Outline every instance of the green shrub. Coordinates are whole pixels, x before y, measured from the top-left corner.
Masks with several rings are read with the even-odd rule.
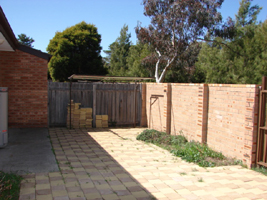
[[[215,166],[233,164],[237,164],[231,160],[230,162],[224,161],[228,159],[221,153],[211,150],[207,145],[196,142],[188,142],[186,138],[185,138],[180,130],[180,135],[169,135],[163,132],[161,132],[151,129],[152,130],[146,129],[142,133],[138,135],[136,139],[146,142],[155,144],[168,150],[176,156],[180,157],[188,162],[192,162],[196,163],[200,166],[205,167],[211,167]]]
[[[9,173],[5,173],[1,171],[0,172],[0,200],[10,200],[17,199],[19,198],[20,188],[20,183],[22,179],[22,177],[15,174]]]
[[[223,153],[219,153],[212,150],[204,144],[202,144],[195,142],[189,142],[184,145],[179,147],[178,145],[176,148],[176,149],[171,151],[174,155],[180,157],[185,160],[189,162],[193,162],[198,164],[199,166],[206,167],[211,167],[216,166],[216,162],[215,164],[214,159],[221,160],[225,158],[222,154]],[[214,158],[210,160],[206,158]]]
[[[168,133],[158,131],[153,129],[147,129],[142,132],[142,133],[138,135],[136,139],[139,140],[144,141],[150,143],[157,144],[174,145],[179,145],[183,144],[187,142],[187,140],[184,136],[180,135],[175,135],[177,136],[171,135],[166,134]]]

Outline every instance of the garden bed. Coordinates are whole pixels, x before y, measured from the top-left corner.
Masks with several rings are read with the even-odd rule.
[[[138,135],[136,139],[149,143],[152,143],[171,152],[174,155],[181,158],[186,161],[195,163],[202,167],[208,167],[223,166],[241,164],[242,162],[233,158],[229,158],[223,155],[222,153],[214,151],[205,144],[200,143],[192,141],[188,141],[185,137],[180,130],[180,135],[169,135],[163,132],[161,132],[151,129],[152,130],[146,129],[142,133]]]

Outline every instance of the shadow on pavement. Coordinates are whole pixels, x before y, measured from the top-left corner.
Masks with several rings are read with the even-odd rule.
[[[9,131],[8,145],[4,148],[0,149],[0,170],[6,172],[11,172],[19,174],[37,173],[48,172],[59,171],[58,166],[56,162],[55,156],[53,153],[52,148],[49,137],[48,128],[10,128]]]
[[[87,133],[97,132],[97,130],[70,130],[57,128],[59,129],[51,129],[50,134],[53,146],[62,175],[64,178],[65,186],[66,190],[70,192],[75,189],[77,191],[82,191],[84,195],[87,199],[111,199],[138,199],[136,200],[157,199],[122,166],[91,136]],[[67,187],[73,185],[74,183],[79,183],[79,187]],[[113,135],[114,131],[105,130],[109,135]],[[110,138],[110,142],[112,142],[112,138]]]

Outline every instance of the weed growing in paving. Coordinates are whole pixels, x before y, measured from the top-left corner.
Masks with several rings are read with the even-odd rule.
[[[148,143],[152,143],[165,149],[170,151],[174,156],[180,157],[188,162],[193,162],[197,164],[202,167],[210,167],[228,165],[239,164],[239,162],[233,159],[226,158],[223,154],[218,152],[214,151],[210,148],[207,145],[192,141],[193,142],[188,142],[186,138],[185,138],[180,130],[180,135],[169,135],[166,133],[157,131],[152,129],[152,130],[147,129],[143,131],[139,136],[135,139],[144,141]]]
[[[9,200],[18,199],[19,197],[20,189],[20,185],[22,178],[22,177],[15,174],[9,173],[5,173],[1,171],[0,172],[0,200]]]
[[[198,182],[204,182],[203,178],[201,176],[199,179],[198,177]]]
[[[260,167],[256,168],[252,168],[252,170],[253,170],[260,173],[265,174],[263,175],[267,176],[267,168],[263,167]]]

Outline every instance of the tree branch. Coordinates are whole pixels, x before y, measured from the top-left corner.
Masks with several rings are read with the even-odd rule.
[[[171,66],[172,62],[176,59],[177,55],[176,53],[173,58],[170,60],[168,58],[168,62],[166,66],[162,72],[160,77],[158,81],[158,82],[162,82],[163,78],[164,78],[167,71]]]
[[[198,38],[196,39],[208,42],[212,42],[226,46],[229,50],[238,55],[242,57],[246,56],[244,55],[243,55],[238,52],[233,50],[230,46],[225,43],[216,41],[217,40],[210,40]]]
[[[159,65],[162,57],[161,54],[157,49],[157,47],[155,50],[159,56],[158,60],[156,64],[155,75],[156,82],[158,83],[159,79],[158,74]]]

